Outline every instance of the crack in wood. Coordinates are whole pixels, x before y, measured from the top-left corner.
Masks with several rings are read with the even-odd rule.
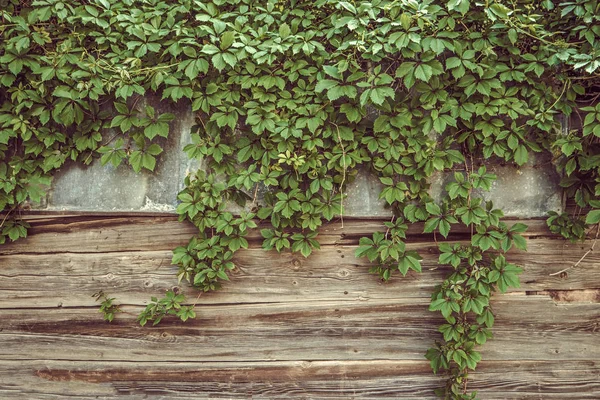
[[[549,296],[555,303],[600,303],[600,289],[577,289],[575,290],[541,290],[525,291],[526,295],[533,296]]]

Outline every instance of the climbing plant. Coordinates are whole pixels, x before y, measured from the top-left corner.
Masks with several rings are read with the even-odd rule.
[[[0,244],[27,236],[28,224],[20,215],[27,202],[40,202],[55,170],[69,162],[129,165],[136,171],[154,170],[174,115],[159,112],[146,101],[149,95],[194,111],[195,123],[186,155],[201,160],[203,168],[187,177],[177,210],[181,220],[189,220],[199,229],[188,245],[174,250],[173,263],[179,267],[179,278],[204,291],[218,290],[235,266],[234,252],[248,247],[247,234],[261,222],[264,249],[297,252],[306,257],[319,248],[318,229],[324,223],[343,215],[345,189],[361,168],[367,169],[382,182],[381,197],[394,215],[382,231],[361,239],[355,254],[373,262],[372,271],[388,281],[395,272],[421,271],[420,256],[404,247],[407,224],[419,222],[439,240],[439,264],[450,265],[451,273],[433,293],[430,309],[443,315],[440,341],[426,353],[434,372],[447,371],[449,379],[438,395],[451,399],[475,398],[467,389],[468,373],[482,359],[475,348],[490,338],[494,319],[490,295],[519,285],[520,268],[510,263],[505,254],[513,246],[525,250],[524,225],[501,222],[502,212],[480,196],[497,178],[485,168],[490,160],[525,165],[535,153],[548,152],[562,177],[561,184],[575,212],[549,215],[549,229],[573,240],[584,238],[587,227],[600,222],[600,105],[597,101],[600,76],[600,3],[596,0],[551,1],[513,0],[375,0],[371,1],[233,0],[0,0],[0,211]],[[170,292],[162,299],[153,298],[138,321],[158,323],[166,314],[191,319],[196,314],[181,295]],[[428,190],[434,173],[449,177],[442,198],[434,200]],[[471,234],[471,242],[451,243],[444,239],[462,224]],[[113,299],[98,295],[111,321],[116,310]],[[231,213],[232,203],[237,203],[246,211]]]

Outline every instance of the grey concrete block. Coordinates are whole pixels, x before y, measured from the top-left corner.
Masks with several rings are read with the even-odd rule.
[[[148,176],[144,174],[136,174],[129,168],[122,165],[115,169],[108,165],[104,167],[97,161],[87,168],[76,164],[69,164],[56,173],[48,199],[48,209],[99,211],[113,211],[140,210],[144,205],[148,183]]]
[[[563,207],[562,202],[562,191],[559,185],[560,178],[546,156],[535,157],[531,154],[531,161],[525,165],[520,167],[510,164],[504,165],[487,163],[487,172],[497,175],[497,179],[493,183],[490,191],[476,190],[472,195],[481,197],[487,201],[493,201],[494,208],[502,209],[506,217],[534,218],[546,216],[548,211],[561,211]],[[454,179],[452,173],[436,173],[430,180],[431,185],[430,192],[435,201],[439,201],[445,194],[445,186]]]
[[[391,216],[391,211],[385,208],[386,202],[379,199],[379,194],[383,187],[378,178],[365,170],[360,170],[354,181],[347,186],[346,194],[347,196],[344,200],[344,215],[352,217],[387,217]]]
[[[111,165],[102,166],[100,160],[96,160],[89,166],[83,166],[72,163],[64,165],[54,176],[52,187],[48,196],[46,210],[103,211],[129,211],[174,212],[177,205],[177,193],[182,189],[185,176],[199,168],[199,161],[189,160],[182,148],[190,142],[190,133],[193,122],[193,115],[189,109],[178,110],[160,104],[157,99],[147,99],[156,109],[158,113],[172,112],[177,117],[171,123],[171,128],[168,138],[154,139],[164,150],[157,158],[157,164],[154,172],[143,170],[136,174],[129,165],[122,164],[116,168]]]
[[[493,184],[490,191],[481,193],[484,200],[492,200],[495,208],[503,210],[505,216],[528,218],[533,217],[542,217],[547,216],[548,211],[560,212],[562,208],[562,191],[558,184],[560,180],[557,174],[551,168],[539,168],[528,166],[522,168],[508,167],[502,167],[488,168],[499,177]]]

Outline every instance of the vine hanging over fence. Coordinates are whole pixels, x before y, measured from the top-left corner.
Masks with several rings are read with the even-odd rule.
[[[290,1],[214,0],[210,1],[108,0],[0,0],[0,210],[5,210],[0,225],[0,243],[26,237],[28,225],[20,216],[23,203],[42,199],[53,172],[71,160],[89,165],[94,159],[117,166],[127,162],[135,171],[154,170],[174,115],[159,112],[140,99],[154,93],[165,101],[193,109],[196,121],[186,155],[202,160],[204,168],[186,179],[177,212],[199,229],[187,246],[174,249],[173,263],[179,266],[179,277],[204,291],[217,290],[235,266],[234,252],[249,245],[244,236],[262,220],[263,248],[298,252],[307,258],[318,246],[318,227],[342,215],[345,187],[363,167],[375,174],[384,186],[380,195],[394,214],[385,231],[361,239],[355,254],[374,263],[372,271],[387,280],[396,272],[421,271],[419,254],[405,249],[406,224],[423,221],[426,231],[445,237],[460,223],[471,228],[471,243],[439,242],[440,264],[452,265],[453,271],[433,294],[430,310],[441,312],[447,322],[439,328],[444,339],[426,353],[435,372],[446,370],[450,378],[439,396],[455,399],[474,398],[467,390],[467,375],[481,359],[475,347],[490,338],[494,317],[490,302],[491,293],[517,286],[520,268],[509,263],[504,254],[513,246],[524,249],[523,224],[509,226],[500,220],[504,213],[476,196],[496,179],[484,165],[493,158],[523,166],[534,152],[550,151],[562,178],[561,184],[576,206],[573,214],[550,214],[549,229],[573,240],[583,238],[587,225],[600,223],[600,190],[598,138],[600,134],[600,6],[597,0],[551,1],[390,0],[358,1]],[[173,313],[184,320],[196,315],[181,296],[171,294],[153,301],[139,317],[142,324]],[[428,191],[432,174],[448,174],[453,178],[440,201],[434,202]],[[228,201],[240,204],[246,211],[236,215],[226,209]],[[561,130],[561,115],[570,116],[575,129]],[[106,310],[116,311],[110,298],[104,298]]]

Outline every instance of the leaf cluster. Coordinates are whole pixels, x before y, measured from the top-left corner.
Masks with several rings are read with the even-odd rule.
[[[103,314],[104,320],[108,322],[112,322],[114,318],[117,313],[122,312],[118,305],[114,304],[115,298],[110,298],[101,290],[93,294],[92,297],[94,297],[96,301],[100,303],[99,312]]]
[[[148,321],[153,321],[153,326],[159,324],[164,317],[170,315],[174,315],[184,322],[191,318],[195,318],[196,316],[193,305],[182,305],[186,300],[184,294],[177,294],[172,290],[168,290],[163,298],[152,297],[150,302],[140,314],[137,319],[141,326],[146,325]]]

